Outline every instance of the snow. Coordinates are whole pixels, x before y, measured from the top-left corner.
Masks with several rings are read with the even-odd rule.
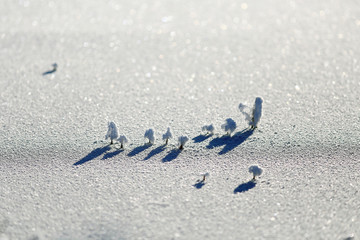
[[[278,1],[168,1],[158,0],[153,2],[141,1],[17,1],[3,0],[0,9],[0,239],[289,239],[343,239],[360,237],[360,173],[359,43],[360,36],[359,9],[357,1]],[[150,127],[164,130],[170,125],[174,136],[186,135],[190,138],[183,151],[178,151],[176,143],[156,142],[152,145],[144,144],[144,131]],[[258,95],[263,98],[261,122],[257,129],[250,131],[237,107],[245,99],[252,105]],[[120,132],[132,140],[124,149],[103,139],[108,120],[116,122]],[[223,136],[222,132],[206,135],[201,134],[202,123],[212,123],[218,130],[226,118],[232,118],[238,126],[231,136]],[[254,164],[261,166],[265,170],[255,183],[250,181],[248,167]],[[203,185],[196,184],[203,172],[212,174]],[[55,72],[44,75],[55,61],[58,66]]]

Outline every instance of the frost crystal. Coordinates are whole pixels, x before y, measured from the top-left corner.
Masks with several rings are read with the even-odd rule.
[[[184,146],[189,139],[187,136],[180,136],[178,139],[180,147],[179,145],[179,149],[183,149],[184,147]]]
[[[245,116],[245,119],[251,127],[253,129],[254,129],[258,126],[257,125],[259,122],[262,115],[262,105],[263,101],[262,98],[258,97],[255,100],[255,102],[253,108],[251,109],[247,106],[241,103],[239,105],[239,109],[241,113]],[[245,111],[246,107],[248,109],[250,109],[250,113],[249,113]]]
[[[125,144],[128,143],[128,140],[125,135],[121,135],[118,140],[120,142],[121,146],[121,148],[124,148]]]
[[[229,118],[227,119],[226,119],[224,124],[222,125],[221,126],[221,127],[228,135],[232,135],[231,134],[236,128],[236,123],[233,119]]]
[[[106,139],[110,138],[111,142],[111,144],[113,144],[113,140],[117,138],[118,138],[118,130],[114,122],[108,122],[108,130],[106,135],[105,138]]]
[[[253,180],[254,178],[254,181],[256,176],[260,176],[262,174],[263,170],[259,167],[255,165],[249,167],[249,172],[253,174]]]
[[[258,123],[259,123],[260,119],[262,115],[262,106],[263,100],[259,97],[258,96],[255,100],[254,106],[253,108],[253,112],[252,125],[251,123],[252,128],[256,128]]]
[[[206,125],[202,127],[202,131],[206,132],[210,134],[213,134],[215,129],[213,125],[214,124],[209,124],[211,125]]]
[[[170,126],[169,128],[168,126],[167,131],[165,134],[164,133],[162,137],[164,138],[162,139],[166,141],[165,145],[166,144],[167,144],[169,139],[173,138],[172,137],[172,134],[170,130]]]
[[[144,137],[144,138],[148,139],[150,144],[154,144],[155,140],[154,131],[153,129],[150,129],[146,130]]]
[[[207,177],[211,175],[207,172],[201,175],[203,176],[202,182],[205,182],[206,178]]]

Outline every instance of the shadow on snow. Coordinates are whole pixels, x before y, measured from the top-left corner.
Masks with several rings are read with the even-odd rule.
[[[118,150],[111,152],[107,153],[103,156],[102,160],[107,160],[105,159],[111,158],[119,154],[125,150],[123,149],[118,149]]]
[[[162,145],[158,147],[149,152],[147,156],[143,159],[146,160],[148,160],[149,159],[155,155],[159,154],[160,153],[165,150],[166,146],[167,145]]]
[[[102,147],[100,147],[95,149],[87,155],[72,165],[80,165],[92,160],[98,157],[104,153],[111,149],[109,145]]]
[[[162,162],[169,162],[177,158],[179,154],[180,154],[182,150],[178,149],[174,149],[170,151],[162,160]]]
[[[205,184],[205,182],[203,181],[198,180],[193,186],[198,189],[201,189]]]
[[[234,189],[234,194],[245,192],[255,187],[257,183],[255,182],[257,181],[251,180],[245,183],[240,184],[239,186]]]
[[[141,146],[139,146],[135,148],[130,152],[128,154],[129,157],[135,156],[136,155],[152,146],[151,144],[145,144]]]
[[[43,75],[43,76],[54,73],[55,71],[56,73],[56,69],[52,69],[54,70],[47,71],[41,74]]]
[[[197,136],[192,139],[194,142],[195,143],[203,142],[204,141],[209,138],[213,136],[213,134],[203,135],[201,134]]]
[[[222,155],[227,153],[235,148],[241,144],[245,141],[253,134],[254,130],[250,129],[244,129],[243,131],[239,132],[238,132],[232,136],[227,136],[227,135],[220,137],[211,140],[208,146],[205,146],[209,149],[216,148],[214,147],[224,146],[223,148],[218,154]]]

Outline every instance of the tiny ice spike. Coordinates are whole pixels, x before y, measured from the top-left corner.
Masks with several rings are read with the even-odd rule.
[[[187,136],[181,136],[178,138],[179,144],[179,149],[181,149],[181,151],[184,147],[184,146],[189,139]]]
[[[263,101],[261,97],[257,97],[255,100],[254,106],[251,109],[247,106],[241,103],[240,103],[238,107],[240,111],[245,117],[245,119],[248,123],[251,128],[252,129],[256,129],[262,115],[262,105]],[[247,112],[244,110],[249,109],[250,109],[250,112]]]
[[[251,126],[253,129],[257,127],[257,125],[259,122],[262,115],[262,105],[263,101],[262,98],[258,97],[255,100],[255,101],[252,114],[252,122]]]
[[[124,146],[127,142],[128,144],[128,140],[125,135],[121,135],[118,140],[120,142],[121,146],[121,148],[124,148]]]
[[[221,127],[228,135],[232,135],[231,134],[236,128],[236,123],[233,119],[229,118],[227,119],[226,119],[224,124],[222,125],[221,126]]]
[[[146,130],[146,131],[144,135],[145,136],[143,137],[148,139],[150,144],[154,144],[155,140],[154,131],[153,129],[150,129]]]
[[[210,134],[213,134],[215,129],[213,125],[214,124],[209,124],[211,125],[205,125],[202,127],[202,131],[205,131]]]
[[[253,174],[253,180],[254,178],[254,181],[256,176],[260,176],[262,174],[263,170],[259,167],[256,165],[251,166],[249,168],[249,172]]]
[[[170,130],[170,126],[169,128],[168,126],[167,131],[164,135],[163,133],[163,140],[167,141],[166,142],[165,144],[167,144],[169,139],[173,138],[172,137],[172,134]]]
[[[113,122],[108,122],[108,130],[106,136],[105,134],[105,139],[106,139],[110,138],[111,142],[111,144],[113,144],[113,140],[117,138],[118,138],[118,130],[115,123]]]

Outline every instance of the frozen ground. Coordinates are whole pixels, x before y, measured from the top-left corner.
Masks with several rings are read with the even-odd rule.
[[[206,1],[53,1],[1,0],[0,9],[0,239],[298,239],[343,239],[360,237],[360,98],[360,3],[354,0],[337,1]],[[163,149],[159,140],[151,147],[143,147],[145,130],[154,126],[158,140],[170,125],[175,136],[188,135],[191,139],[182,153],[175,152],[175,140]],[[240,102],[251,104],[258,95],[264,99],[263,114],[259,129],[252,133],[242,132],[247,126],[237,107]],[[123,152],[116,149],[118,145],[109,148],[104,140],[108,121],[116,121],[121,134],[126,134],[132,141]],[[229,116],[239,124],[234,138],[224,138],[220,126]],[[259,164],[265,170],[255,186],[248,183],[252,176],[246,171],[251,164]],[[206,139],[199,135],[202,125],[215,124],[217,134]],[[210,173],[205,185],[194,185],[204,172]],[[44,75],[54,61],[60,66],[55,73]]]

